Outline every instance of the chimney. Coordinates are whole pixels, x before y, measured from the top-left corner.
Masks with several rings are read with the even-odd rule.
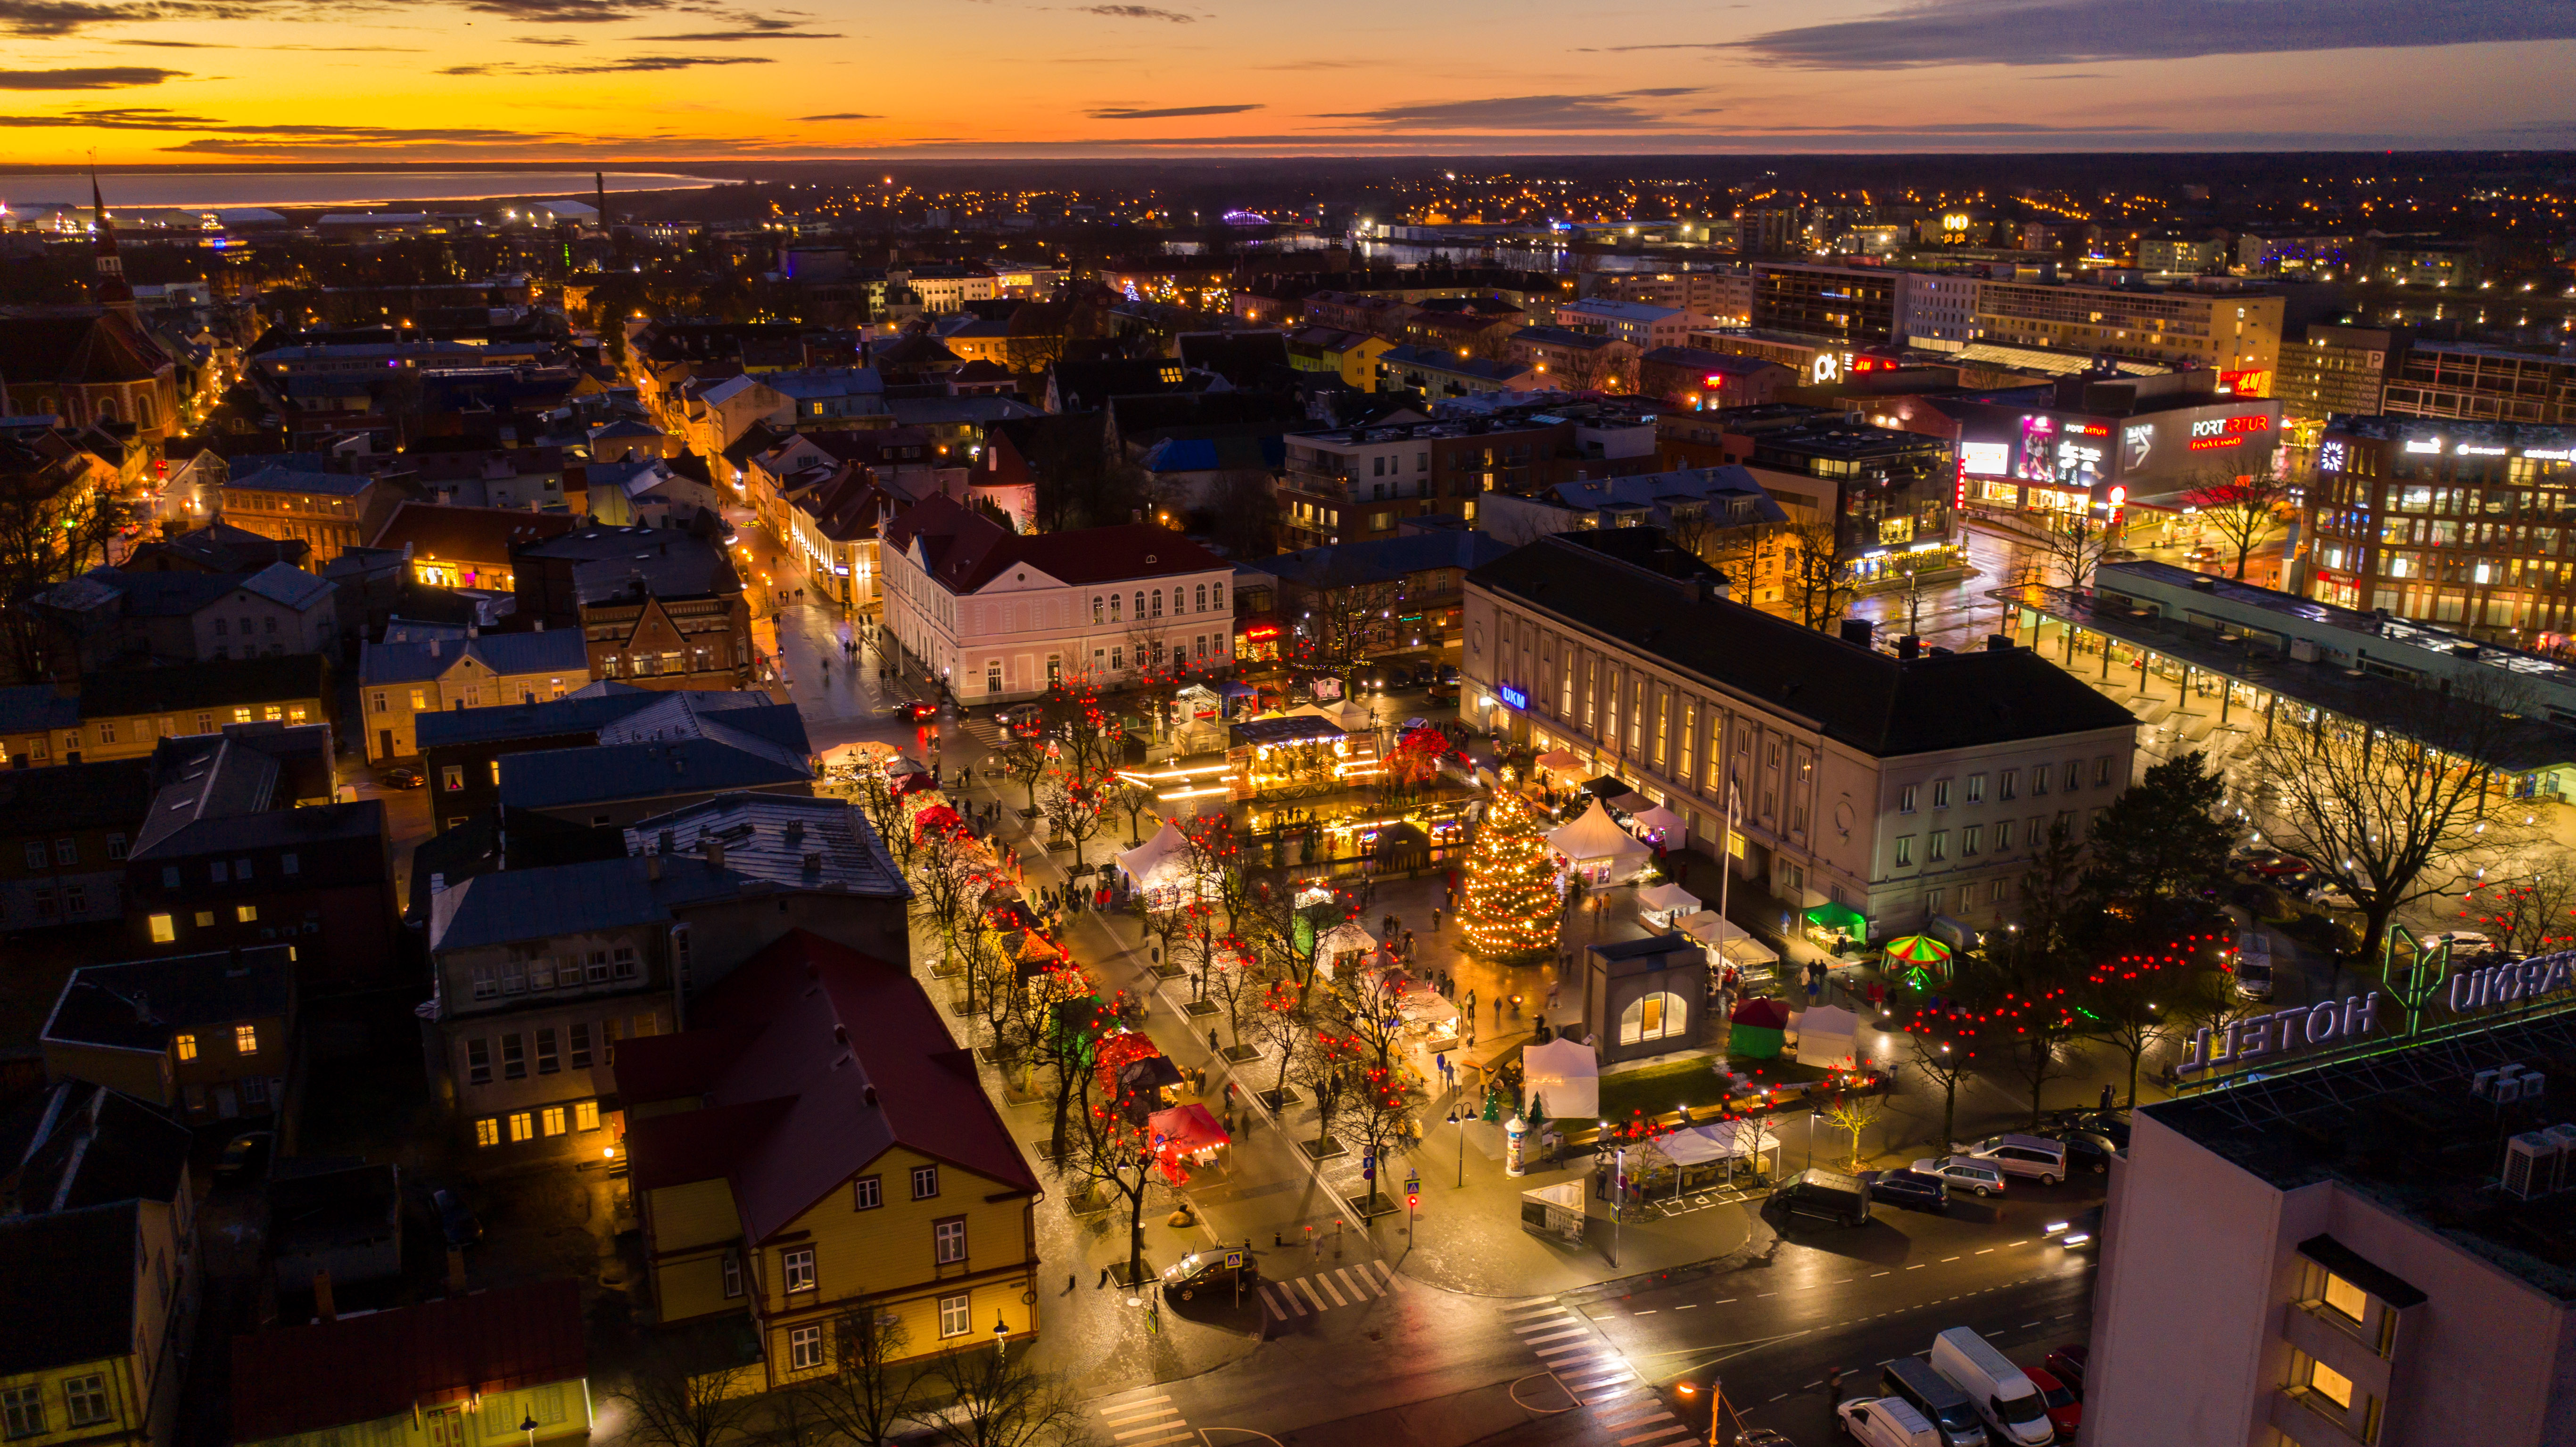
[[[1871,619],[1848,617],[1841,620],[1839,627],[1842,641],[1864,647],[1871,645],[1874,625]]]
[[[443,872],[435,872],[431,875],[430,882],[431,891],[434,895],[445,892],[447,886],[446,878]]]
[[[722,871],[725,866],[725,849],[722,840],[710,838],[700,841],[707,866],[712,871]]]
[[[533,631],[541,633],[545,630],[546,624],[544,619],[540,618],[534,620]]]
[[[1921,657],[1921,641],[1919,635],[1907,634],[1897,638],[1897,655],[1900,660],[1913,660]]]
[[[659,882],[662,876],[662,860],[659,854],[648,853],[645,857],[646,861],[648,882]]]
[[[313,1289],[315,1301],[315,1316],[322,1322],[336,1321],[336,1311],[331,1277],[328,1271],[316,1269],[313,1276]]]
[[[436,658],[441,655],[441,640],[431,639],[428,645],[428,650],[431,657]]]

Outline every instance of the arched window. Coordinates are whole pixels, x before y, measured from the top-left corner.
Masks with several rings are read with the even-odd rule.
[[[149,392],[136,394],[135,403],[136,410],[135,417],[139,426],[149,428],[156,425],[156,411],[154,399]]]
[[[1102,623],[1104,618],[1103,607],[1103,599],[1101,595],[1095,595],[1091,601],[1094,625]]]
[[[1621,1015],[1618,1040],[1623,1045],[1684,1037],[1691,1031],[1687,1005],[1681,994],[1660,992],[1646,995],[1628,1005]]]
[[[98,398],[95,404],[95,416],[99,422],[112,422],[117,420],[118,414],[115,400],[111,395]]]
[[[1151,616],[1155,618],[1163,617],[1163,595],[1161,589],[1157,589],[1152,592],[1151,599]]]
[[[1109,621],[1113,623],[1121,622],[1122,595],[1110,595],[1108,600],[1109,612]]]
[[[1225,609],[1224,590],[1224,585],[1222,582],[1212,585],[1212,595],[1213,605],[1216,610],[1221,612]]]
[[[1141,590],[1134,593],[1132,607],[1132,615],[1134,619],[1141,622],[1146,619],[1146,594]]]
[[[1193,612],[1207,612],[1206,586],[1202,585],[1193,589]]]

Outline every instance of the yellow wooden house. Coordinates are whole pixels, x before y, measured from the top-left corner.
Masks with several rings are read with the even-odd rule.
[[[614,1067],[627,1114],[631,1174],[660,1321],[669,1325],[744,1313],[758,1338],[757,1388],[770,1390],[831,1369],[836,1317],[862,1308],[901,1323],[905,1358],[1032,1336],[1038,1328],[1035,1177],[928,996],[904,967],[800,931],[782,937],[693,1001],[686,1032],[622,1043]]]

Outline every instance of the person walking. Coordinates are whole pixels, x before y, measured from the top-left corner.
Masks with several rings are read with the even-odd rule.
[[[2115,1097],[2113,1087],[2106,1082],[2101,1088],[2099,1096],[2099,1110],[2105,1114],[2113,1110]]]

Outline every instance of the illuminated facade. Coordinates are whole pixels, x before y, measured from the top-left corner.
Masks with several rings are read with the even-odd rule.
[[[1980,286],[1976,325],[1989,340],[2153,360],[2232,373],[2260,372],[2267,377],[2279,367],[2284,298],[2239,287],[2118,287],[1987,280]]]
[[[2312,550],[2307,595],[2329,603],[2460,626],[2478,637],[2546,648],[2563,647],[2576,620],[2576,427],[2518,426],[2378,416],[2339,418],[2327,427],[2319,446],[2310,507]]]

